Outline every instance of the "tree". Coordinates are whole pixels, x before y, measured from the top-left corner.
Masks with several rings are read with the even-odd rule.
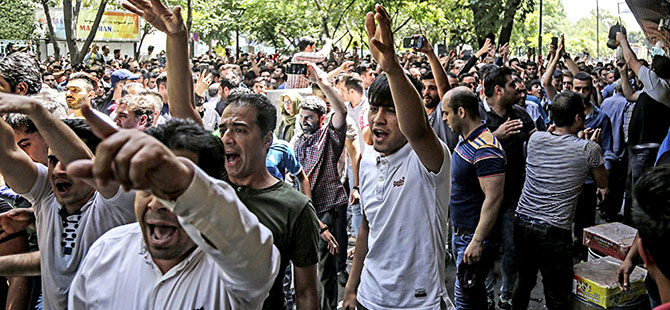
[[[55,33],[50,13],[49,8],[50,5],[49,0],[40,0],[42,6],[45,13],[45,17],[47,22],[48,32],[49,41],[50,41],[54,50],[54,53],[55,59],[60,59],[60,48],[57,42]]]
[[[35,5],[32,1],[26,0],[2,0],[2,5],[0,5],[0,39],[19,40],[27,40],[34,39],[35,37],[36,22],[33,15]]]
[[[63,0],[64,23],[67,45],[70,55],[70,61],[73,66],[80,64],[83,60],[94,38],[106,7],[108,0],[101,0],[99,4],[95,19],[92,25],[89,33],[80,50],[78,47],[75,40],[75,28],[82,2],[78,0],[77,1],[74,7],[72,4],[72,0]],[[48,23],[52,22],[49,18]]]
[[[479,45],[482,45],[485,39],[488,35],[500,32],[500,42],[505,43],[510,39],[515,17],[522,19],[531,11],[535,4],[535,0],[502,0],[498,1],[480,0],[470,0],[469,7],[473,14],[473,29],[477,38]]]
[[[558,36],[566,31],[571,25],[568,20],[561,0],[543,0],[543,39],[543,51],[549,52],[550,37],[554,36]],[[514,24],[510,45],[517,48],[526,47],[538,48],[539,16],[539,2],[535,4],[533,10],[527,15],[525,19]],[[517,54],[524,54],[525,50],[521,52],[513,51]],[[566,33],[566,38],[570,40],[570,35]]]

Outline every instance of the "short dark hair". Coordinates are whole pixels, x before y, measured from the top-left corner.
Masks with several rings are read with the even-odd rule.
[[[69,118],[61,120],[71,129],[75,132],[75,133],[87,146],[91,151],[95,154],[97,147],[102,140],[96,136],[88,124],[86,124],[85,120],[81,118]]]
[[[444,97],[449,98],[448,105],[452,110],[456,111],[460,108],[464,109],[470,119],[475,119],[480,118],[479,111],[479,102],[476,94],[470,89],[466,87],[457,87],[447,92],[446,96]]]
[[[97,88],[97,79],[90,74],[82,72],[76,72],[78,73],[74,73],[69,76],[68,81],[81,80],[85,82],[90,88],[90,90],[89,91],[98,89]]]
[[[224,179],[226,175],[225,167],[223,163],[225,162],[225,153],[222,141],[214,136],[209,132],[192,120],[188,119],[184,119],[172,118],[164,124],[154,127],[149,128],[145,132],[158,140],[167,146],[170,150],[181,150],[193,152],[198,155],[198,166],[210,176],[219,179]]]
[[[0,60],[0,76],[4,78],[10,86],[10,90],[13,94],[16,90],[17,85],[22,82],[26,83],[28,88],[26,95],[38,94],[42,87],[42,82],[39,65],[36,60],[25,53],[19,52],[15,52],[5,57]]]
[[[581,71],[574,75],[574,79],[576,79],[582,81],[588,81],[592,83],[592,78],[590,74],[586,72]]]
[[[303,109],[311,111],[316,113],[320,117],[327,113],[327,105],[323,99],[314,95],[304,97],[303,101],[301,101],[299,105],[299,109]]]
[[[160,85],[165,85],[167,88],[167,74],[163,73],[156,78],[156,85],[157,89]]]
[[[394,105],[390,87],[386,73],[383,73],[377,76],[370,86],[368,90],[369,104],[372,106],[392,106]],[[410,80],[412,84],[420,95],[423,90],[423,84],[410,75],[409,73],[405,72],[405,74]]]
[[[275,128],[277,120],[277,112],[275,107],[266,96],[259,94],[233,94],[231,93],[225,101],[224,106],[228,107],[232,105],[241,106],[252,106],[256,111],[256,120],[259,127],[261,137],[265,136],[268,132],[272,132]]]
[[[114,49],[113,52],[114,54],[119,53],[120,54],[121,53],[121,49]]]
[[[154,50],[154,46],[150,45],[149,45],[147,49],[149,51],[153,51]]]
[[[300,51],[304,51],[307,47],[312,45],[316,43],[316,42],[313,38],[306,36],[308,37],[304,37],[300,38],[298,45],[298,47]]]
[[[485,80],[485,77],[491,72],[496,69],[500,68],[500,66],[493,64],[486,64],[482,66],[481,67],[478,72],[480,77]],[[510,68],[510,70],[510,75],[512,72]]]
[[[670,79],[670,58],[666,56],[659,55],[655,55],[652,60],[652,62],[651,66],[654,70],[657,76],[663,79]]]
[[[365,62],[364,62],[360,64],[356,67],[356,68],[355,72],[359,74],[365,73],[368,69],[372,69],[372,67],[369,63]]]
[[[508,67],[499,67],[490,71],[484,78],[484,92],[487,97],[493,96],[494,92],[495,86],[499,86],[504,88],[507,81],[507,76],[511,77],[512,73],[511,69]]]
[[[670,277],[670,248],[667,246],[670,241],[670,165],[661,165],[653,168],[644,173],[634,187],[632,214],[632,219],[638,231],[643,247],[653,259],[658,268],[666,277]]]
[[[229,90],[240,87],[240,81],[234,73],[229,73],[219,79],[219,87],[221,87],[221,89],[228,87]]]
[[[535,79],[528,81],[525,86],[525,89],[529,92],[531,91],[533,86],[537,85],[541,86],[541,84],[539,80],[538,79]]]
[[[426,71],[426,72],[422,74],[420,79],[421,81],[428,80],[433,80],[435,79],[433,74],[432,71]]]
[[[343,75],[343,80],[344,84],[347,89],[353,89],[357,92],[361,94],[365,93],[364,92],[364,89],[362,80],[359,75],[353,74],[347,74]]]
[[[583,118],[585,117],[584,112],[585,108],[583,102],[583,96],[574,92],[566,90],[555,96],[551,105],[550,108],[552,119],[555,125],[559,127],[568,127],[573,125],[575,121],[575,116],[578,115]]]

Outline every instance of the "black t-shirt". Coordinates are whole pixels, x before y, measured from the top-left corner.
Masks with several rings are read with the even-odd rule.
[[[239,198],[253,214],[257,216],[260,223],[267,227],[273,234],[274,244],[280,252],[281,258],[279,273],[269,293],[269,297],[264,302],[263,309],[285,309],[285,299],[282,284],[286,268],[291,260],[296,267],[306,267],[318,263],[318,252],[319,226],[315,210],[310,200],[302,194],[283,182],[279,182],[269,188],[258,190],[237,186],[231,183],[235,189]]]
[[[670,124],[670,107],[667,106],[651,98],[646,92],[641,92],[632,112],[629,128],[629,145],[633,146],[635,145],[649,143],[661,143],[667,134]]]
[[[515,104],[509,110],[507,115],[501,117],[491,108],[489,112],[485,109],[483,103],[480,103],[479,111],[482,118],[491,132],[496,131],[508,118],[512,120],[518,119],[522,121],[523,125],[519,133],[511,136],[505,139],[498,139],[504,149],[506,156],[504,195],[505,200],[511,199],[515,200],[519,198],[522,190],[525,178],[525,158],[524,145],[530,137],[530,133],[536,128],[534,122],[528,113],[520,106]]]

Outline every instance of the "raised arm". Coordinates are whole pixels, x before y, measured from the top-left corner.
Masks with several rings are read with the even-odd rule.
[[[618,31],[616,35],[616,40],[618,41],[622,48],[625,61],[628,66],[632,69],[635,74],[639,76],[639,72],[642,65],[633,51],[628,42],[626,35]]]
[[[36,100],[30,97],[7,94],[0,94],[0,113],[19,113],[28,115],[34,123],[40,134],[53,153],[65,166],[76,160],[83,159],[93,159],[93,153],[88,147],[75,133],[72,129],[48,111]],[[92,186],[105,198],[111,198],[118,192],[119,186],[115,183],[110,183],[103,186],[97,184],[91,180],[85,180]]]
[[[366,26],[371,54],[378,61],[379,65],[387,75],[391,91],[400,130],[406,138],[424,166],[430,171],[436,173],[440,171],[444,160],[444,151],[435,133],[430,126],[421,97],[404,72],[396,56],[391,26],[390,17],[382,5],[376,5],[376,14],[369,12],[366,17]]]
[[[547,69],[547,71],[543,76],[543,82],[545,90],[549,99],[553,101],[554,97],[556,96],[557,92],[555,88],[552,83],[552,77],[558,62],[561,57],[565,52],[564,47],[564,40],[562,35],[555,56],[551,60]]]
[[[447,75],[443,67],[441,66],[440,61],[435,52],[432,45],[425,36],[422,36],[423,40],[422,47],[416,51],[424,53],[428,58],[429,62],[438,90],[439,98],[443,98],[445,93],[451,89],[450,85],[448,81]]]
[[[308,63],[308,76],[310,81],[316,83],[325,94],[329,102],[334,113],[331,119],[332,124],[335,129],[339,129],[346,125],[347,108],[335,89],[326,78],[326,74],[311,63]]]
[[[33,186],[38,176],[37,168],[28,155],[16,145],[13,129],[4,121],[4,118],[0,117],[0,174],[2,174],[7,185],[18,193],[28,193]]]
[[[188,51],[188,34],[180,13],[181,9],[178,5],[171,11],[166,8],[160,0],[128,0],[130,3],[123,2],[123,7],[140,16],[157,29],[162,32],[166,33],[167,71],[168,100],[171,115],[178,118],[191,119],[202,125],[202,120],[195,108],[195,101],[192,74],[190,66]]]
[[[618,69],[621,75],[620,82],[622,86],[623,95],[628,101],[633,102],[637,102],[639,94],[634,91],[630,83],[630,78],[628,75],[628,66],[624,63],[622,64],[617,64]]]

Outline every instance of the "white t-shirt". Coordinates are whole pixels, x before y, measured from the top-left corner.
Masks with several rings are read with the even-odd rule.
[[[69,216],[67,220],[72,220],[76,217],[79,220],[63,228],[64,219],[60,214],[62,206],[57,202],[48,179],[48,171],[46,167],[40,164],[35,164],[38,171],[37,179],[29,192],[23,195],[32,203],[36,218],[36,224],[40,254],[41,278],[44,303],[44,309],[66,309],[67,296],[71,281],[77,271],[82,260],[95,240],[109,229],[136,221],[134,209],[135,191],[124,192],[121,188],[112,199],[106,199],[97,192],[92,197],[80,210],[80,216]]]
[[[651,98],[667,106],[670,106],[670,83],[666,80],[662,79],[654,72],[645,66],[641,66],[639,72],[639,76],[638,76],[644,87],[643,91],[647,93]]]
[[[369,225],[368,246],[369,250],[365,259],[357,295],[358,303],[369,309],[440,309],[441,300],[450,305],[445,282],[445,248],[447,229],[447,216],[450,193],[450,172],[451,156],[446,145],[441,142],[444,158],[441,170],[436,174],[428,171],[408,143],[395,153],[385,157],[370,148],[364,153],[360,170],[360,184],[361,204]]]
[[[196,174],[188,189],[174,202],[160,201],[177,216],[182,227],[197,246],[191,254],[164,274],[157,267],[146,247],[139,224],[135,223],[115,228],[106,233],[95,242],[73,281],[69,298],[69,309],[234,309],[260,309],[279,271],[280,253],[273,244],[272,234],[242,203],[231,186],[224,182],[210,177],[193,165]]]

